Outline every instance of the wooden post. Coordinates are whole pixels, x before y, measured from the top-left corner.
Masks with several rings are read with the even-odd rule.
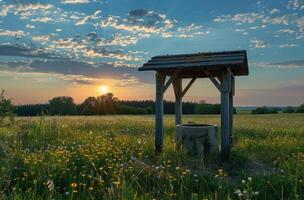
[[[163,74],[159,72],[156,72],[155,79],[156,77],[156,90],[155,117],[155,125],[156,129],[155,136],[155,147],[156,153],[160,153],[162,152],[163,144],[163,100],[164,86],[166,75]]]
[[[180,77],[178,77],[173,80],[173,85],[175,96],[175,124],[181,124],[182,122],[182,78]]]
[[[230,121],[230,145],[232,144],[233,140],[233,97],[235,93],[235,79],[233,75],[231,77],[231,85],[230,90],[231,90],[229,95],[230,111],[230,119],[229,117]]]
[[[221,78],[221,89],[222,87],[221,96],[221,157],[222,161],[228,160],[230,151],[230,123],[231,125],[230,117],[231,119],[230,110],[230,89],[231,73],[228,69],[228,71],[224,72]]]

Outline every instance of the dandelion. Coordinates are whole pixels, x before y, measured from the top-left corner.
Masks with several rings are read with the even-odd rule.
[[[72,184],[71,182],[71,186],[72,188],[76,188],[77,187],[77,183],[73,182]]]

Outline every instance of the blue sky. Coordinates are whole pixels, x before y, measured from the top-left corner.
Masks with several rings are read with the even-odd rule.
[[[247,49],[250,73],[248,77],[237,77],[235,105],[298,105],[304,102],[304,0],[268,1],[226,1],[222,0],[204,1],[195,0],[181,1],[168,1],[160,0],[142,1],[120,0],[109,1],[89,0],[28,1],[24,0],[0,0],[0,85],[16,103],[43,103],[54,96],[67,95],[73,96],[76,102],[82,102],[85,97],[99,95],[98,87],[105,84],[119,99],[154,99],[154,72],[138,72],[137,68],[154,55]],[[209,102],[219,102],[219,94],[209,80],[198,80],[185,97],[185,100],[194,101],[205,100]],[[173,100],[173,93],[171,89],[166,95],[166,99]]]

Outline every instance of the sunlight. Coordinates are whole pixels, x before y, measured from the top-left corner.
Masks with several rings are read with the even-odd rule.
[[[109,92],[109,86],[107,85],[103,85],[99,86],[98,90],[100,94],[105,94]]]

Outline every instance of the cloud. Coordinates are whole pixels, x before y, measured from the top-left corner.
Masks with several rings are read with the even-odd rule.
[[[7,16],[8,12],[15,6],[11,5],[5,5],[1,4],[0,7],[0,16],[4,17]]]
[[[167,18],[165,14],[161,14],[154,11],[152,11],[141,9],[136,9],[138,10],[133,10],[128,13],[128,17],[122,19],[121,17],[117,16],[110,16],[101,22],[101,27],[111,27],[116,29],[134,32],[155,33],[161,33],[159,34],[165,33],[170,29],[174,27],[174,21],[170,19]]]
[[[100,15],[101,11],[99,10],[98,10],[92,15],[88,15],[84,17],[75,24],[76,26],[80,25],[84,25],[88,23],[87,22],[91,20],[95,20],[100,19],[99,13]]]
[[[252,62],[249,64],[257,67],[268,68],[276,68],[287,69],[300,68],[304,68],[304,60],[289,60],[291,61],[286,61],[273,63],[265,62]]]
[[[63,4],[86,4],[90,2],[89,0],[64,0],[60,2]]]
[[[12,62],[0,63],[0,70],[13,71],[21,73],[35,73],[54,74],[58,74],[62,79],[80,84],[95,84],[99,81],[103,79],[108,79],[121,80],[123,84],[116,85],[121,87],[132,84],[139,84],[146,83],[152,79],[150,74],[148,75],[143,73],[139,73],[136,68],[124,67],[122,66],[118,67],[111,63],[94,63],[84,62],[69,60],[62,60],[59,59],[55,60],[36,60],[28,62],[21,61],[19,62]]]
[[[287,8],[294,10],[303,10],[304,8],[304,3],[303,1],[295,0],[289,0],[287,6]]]
[[[283,48],[289,48],[298,47],[298,45],[296,44],[283,44],[278,47]]]
[[[277,32],[287,33],[291,34],[295,32],[294,30],[288,29],[282,29]]]
[[[0,55],[3,56],[18,56],[22,57],[39,58],[45,58],[53,59],[60,58],[58,55],[50,53],[44,49],[42,48],[36,48],[18,45],[19,46],[7,45],[0,45]]]
[[[265,42],[260,40],[254,39],[256,40],[251,40],[250,42],[250,46],[256,48],[265,48],[270,47],[270,45],[265,43]]]
[[[50,41],[51,38],[58,36],[57,34],[51,33],[53,34],[42,35],[32,36],[32,40],[38,42],[42,44],[46,44],[45,43]]]
[[[33,29],[35,28],[35,26],[30,24],[28,24],[27,23],[26,28]]]
[[[39,22],[46,23],[51,21],[53,20],[49,17],[42,17],[40,18],[35,18],[30,20],[33,22]]]
[[[0,29],[0,36],[4,36],[17,37],[21,37],[25,35],[25,33],[21,30],[14,31],[8,30],[6,30]]]
[[[53,8],[54,6],[50,4],[46,4],[36,3],[35,4],[31,3],[26,4],[24,3],[18,3],[16,7],[15,8],[15,12],[34,11],[32,10],[47,10]]]

